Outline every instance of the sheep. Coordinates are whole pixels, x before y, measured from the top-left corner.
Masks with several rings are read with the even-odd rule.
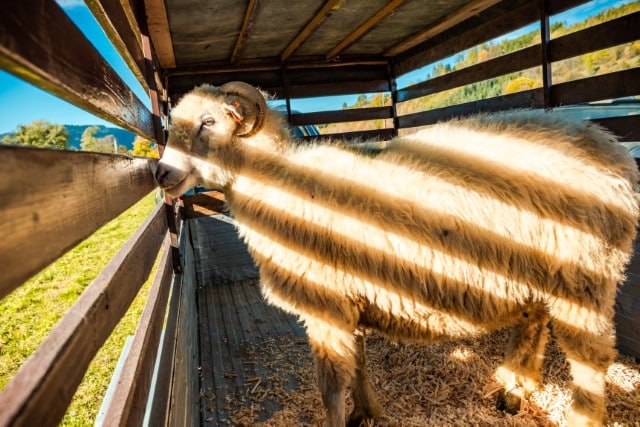
[[[631,253],[638,215],[635,187],[639,177],[635,163],[611,134],[595,124],[564,122],[547,113],[536,114],[480,115],[436,124],[413,135],[395,138],[378,156],[363,155],[335,144],[295,145],[281,115],[267,108],[263,93],[246,83],[232,82],[219,87],[204,84],[184,96],[174,108],[167,146],[155,172],[157,181],[167,194],[177,197],[196,184],[222,189],[239,231],[259,269],[261,291],[268,302],[296,315],[304,323],[315,361],[318,383],[329,426],[357,425],[364,420],[378,418],[382,413],[367,375],[364,347],[366,330],[378,330],[392,340],[432,341],[460,339],[511,326],[512,338],[495,378],[503,384],[501,406],[514,413],[541,381],[541,365],[550,330],[566,355],[572,376],[573,403],[567,415],[568,425],[600,425],[606,421],[605,375],[616,354],[613,318],[615,295]],[[351,387],[354,410],[346,419],[345,393]]]

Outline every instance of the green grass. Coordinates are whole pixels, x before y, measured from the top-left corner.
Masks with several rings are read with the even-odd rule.
[[[42,342],[47,335],[78,298],[83,291],[108,263],[154,208],[154,194],[151,193],[125,212],[104,226],[0,302],[0,387],[4,387],[30,355]],[[150,279],[143,287],[128,311],[91,364],[63,420],[61,425],[74,426],[92,425],[97,414],[119,356],[127,336],[133,334],[147,296],[150,284]]]

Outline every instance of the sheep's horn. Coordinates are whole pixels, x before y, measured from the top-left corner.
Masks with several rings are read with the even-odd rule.
[[[256,117],[250,130],[238,135],[246,137],[254,135],[263,127],[267,108],[266,102],[262,94],[259,90],[247,83],[238,81],[232,81],[221,86],[221,91],[227,94],[238,96],[248,101],[256,109]]]

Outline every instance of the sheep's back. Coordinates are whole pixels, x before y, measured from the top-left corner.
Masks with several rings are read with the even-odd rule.
[[[426,317],[430,309],[448,307],[457,312],[484,309],[480,317],[510,309],[531,297],[533,289],[541,294],[562,292],[577,295],[584,292],[585,282],[612,290],[621,278],[635,231],[637,208],[633,183],[636,178],[635,166],[606,133],[578,126],[566,130],[552,124],[545,131],[539,123],[505,121],[488,126],[478,119],[434,126],[411,137],[401,138],[392,143],[388,151],[373,159],[334,147],[320,146],[293,149],[284,156],[261,154],[239,177],[229,203],[252,252],[274,283],[298,284],[285,293],[314,288],[312,301],[326,299],[325,304],[341,305],[331,299],[331,294],[384,302],[384,309],[402,316],[409,306]]]

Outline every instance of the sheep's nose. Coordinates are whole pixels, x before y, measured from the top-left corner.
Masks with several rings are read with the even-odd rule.
[[[167,168],[164,164],[160,163],[158,163],[155,175],[155,178],[158,183],[158,184],[162,185],[163,182],[169,173],[169,168]]]

